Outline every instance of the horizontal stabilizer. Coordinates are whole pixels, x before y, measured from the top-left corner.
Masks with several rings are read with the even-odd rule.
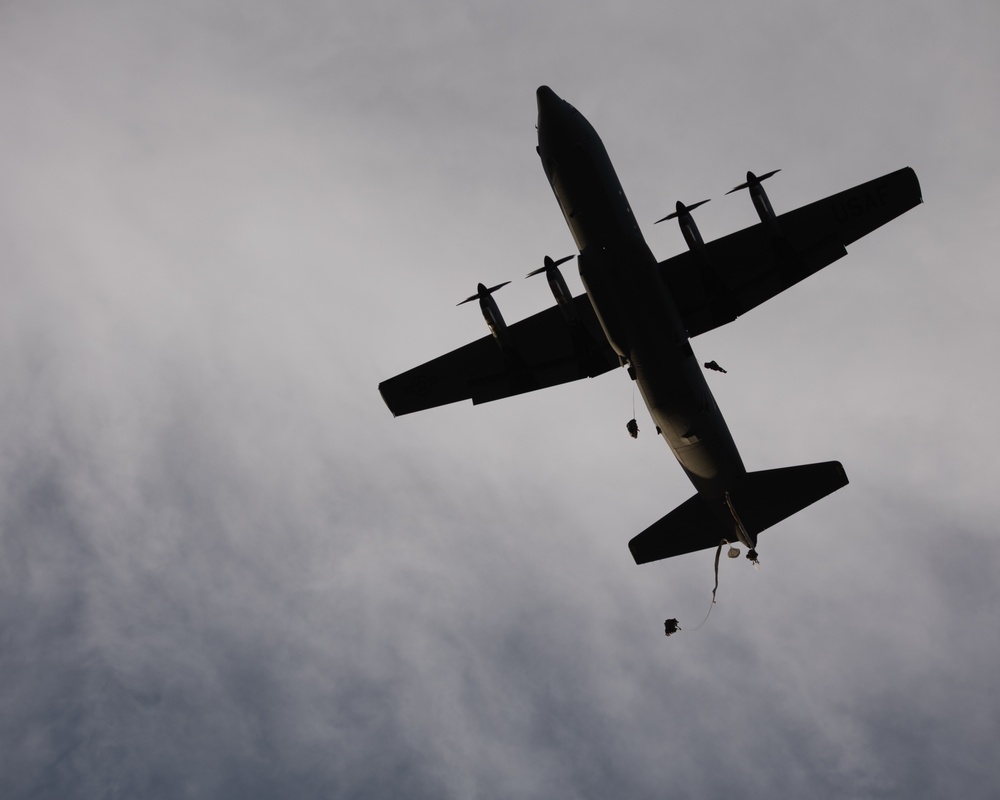
[[[628,546],[637,565],[717,546],[723,538],[734,539],[733,524],[725,524],[725,518],[711,509],[701,495],[696,494],[632,539]]]
[[[759,533],[846,485],[849,481],[840,462],[833,461],[747,473],[737,481],[730,493],[730,499],[747,533],[755,540]],[[736,542],[735,523],[724,503],[714,508],[700,495],[695,495],[629,541],[629,548],[637,565],[717,546],[724,539]]]
[[[748,473],[737,484],[730,497],[745,528],[754,537],[761,532],[848,484],[846,473],[840,462],[830,461],[821,463],[774,469]]]

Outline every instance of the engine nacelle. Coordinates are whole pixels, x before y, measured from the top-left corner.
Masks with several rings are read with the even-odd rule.
[[[481,311],[493,337],[502,351],[506,354],[513,354],[513,349],[510,339],[507,326],[497,304],[491,294],[509,283],[508,281],[501,284],[488,288],[482,283],[478,284],[477,293],[462,301],[458,305],[473,301],[478,299]]]
[[[695,251],[703,249],[705,244],[691,213],[696,208],[710,201],[704,200],[688,206],[677,200],[676,211],[659,220],[654,224],[671,219],[677,219],[683,236],[690,250]]]
[[[764,223],[775,237],[781,237],[776,220],[776,216],[761,182],[777,173],[780,169],[766,173],[759,177],[752,172],[748,170],[746,182],[735,187],[725,194],[730,194],[742,189],[748,189],[755,208],[762,223]]]
[[[527,274],[527,278],[544,272],[555,300],[567,321],[571,322],[576,320],[573,298],[558,266],[570,260],[574,256],[568,256],[555,261],[547,255],[544,260],[544,266]]]

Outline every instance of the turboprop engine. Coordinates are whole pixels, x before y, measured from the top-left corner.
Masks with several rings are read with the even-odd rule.
[[[758,177],[753,172],[747,171],[747,181],[729,190],[728,194],[744,189],[748,189],[755,208],[762,223],[766,225],[775,237],[780,237],[775,213],[763,188],[760,183],[781,170],[777,169]]]
[[[676,218],[679,224],[681,231],[690,250],[695,251],[704,248],[704,241],[691,214],[694,209],[710,201],[704,200],[688,206],[677,200],[676,211],[658,220],[653,224]]]
[[[573,298],[564,279],[558,267],[573,258],[572,255],[554,261],[550,256],[544,256],[544,265],[540,268],[528,273],[525,277],[530,277],[544,272],[553,295],[565,319],[570,323],[576,319],[573,303]]]
[[[510,283],[507,281],[498,285],[488,288],[482,283],[478,284],[477,293],[456,304],[461,305],[478,299],[481,311],[494,339],[505,354],[513,354],[513,349],[509,336],[507,326],[493,297],[492,293]]]

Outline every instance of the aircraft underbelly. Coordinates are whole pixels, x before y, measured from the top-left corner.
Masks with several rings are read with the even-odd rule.
[[[581,275],[597,315],[611,343],[627,360],[649,412],[664,439],[698,491],[719,499],[745,469],[727,425],[706,382],[702,368],[694,355],[672,299],[653,268],[655,262],[644,241],[629,234],[598,248],[590,247],[579,258]]]
[[[635,366],[636,381],[648,409],[662,436],[699,492],[720,496],[746,470],[728,427],[706,383],[699,364],[692,354],[677,361],[662,360],[658,363],[645,362]]]

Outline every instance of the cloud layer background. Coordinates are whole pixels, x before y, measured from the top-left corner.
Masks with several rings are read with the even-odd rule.
[[[815,9],[785,2],[689,4],[301,2],[13,3],[0,10],[0,234],[4,288],[0,299],[0,793],[5,797],[413,797],[994,796],[1000,777],[994,754],[1000,723],[994,680],[998,658],[996,395],[1000,106],[995,101],[1000,13],[994,3],[846,3]],[[749,170],[783,169],[766,187],[779,212],[909,164],[917,170],[926,203],[851,247],[851,256],[741,319],[694,341],[695,352],[730,369],[709,380],[751,470],[839,457],[852,485],[762,537],[762,570],[724,562],[718,603],[704,628],[663,639],[664,616],[694,628],[709,607],[713,553],[636,568],[626,541],[692,492],[640,409],[640,439],[626,435],[634,391],[624,372],[478,408],[465,403],[394,421],[377,394],[378,381],[486,333],[475,306],[453,307],[476,287],[518,277],[573,246],[534,152],[534,89],[544,82],[577,106],[599,130],[655,253],[664,258],[684,248],[677,228],[651,225],[676,202],[715,198],[697,217],[706,240],[755,222],[746,196],[722,197]],[[551,303],[545,284],[517,280],[497,296],[509,322]]]

